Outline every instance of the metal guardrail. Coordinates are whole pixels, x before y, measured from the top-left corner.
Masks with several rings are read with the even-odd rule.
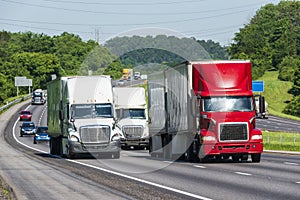
[[[0,111],[1,111],[15,104],[20,102],[24,99],[26,99],[31,98],[31,94],[24,97],[25,98],[20,98],[8,103],[4,106],[0,107]]]

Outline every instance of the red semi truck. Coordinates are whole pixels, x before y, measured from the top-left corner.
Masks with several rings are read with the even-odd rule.
[[[251,65],[250,61],[240,60],[233,61],[188,61],[159,73],[148,75],[148,101],[150,120],[150,132],[149,151],[152,157],[163,157],[169,159],[184,159],[195,162],[199,161],[201,162],[210,158],[217,159],[227,159],[232,158],[233,161],[246,161],[250,156],[253,162],[260,162],[261,154],[263,150],[262,131],[256,128],[256,116],[255,101],[252,89],[252,80]]]

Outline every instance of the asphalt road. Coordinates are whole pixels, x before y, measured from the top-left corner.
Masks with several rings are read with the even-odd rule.
[[[268,119],[256,119],[257,127],[263,130],[274,131],[280,131],[296,133],[300,133],[300,122],[295,120],[287,119],[274,116],[269,116]]]
[[[0,141],[0,175],[13,187],[18,199],[194,199],[299,199],[300,193],[300,156],[285,154],[276,154],[264,153],[260,163],[245,162],[241,163],[233,163],[230,159],[222,162],[200,163],[192,163],[158,159],[151,158],[146,150],[135,150],[121,151],[121,159],[82,159],[70,160],[49,155],[49,147],[47,143],[34,144],[31,136],[19,138],[19,125],[15,125],[14,129],[8,127],[12,127],[16,118],[8,120],[17,110],[13,110],[1,117],[1,127],[6,120],[8,124],[5,132],[6,140],[13,146],[4,143],[2,135]],[[40,116],[43,112],[43,106],[33,106],[29,108],[35,113],[33,119],[36,123],[45,124],[44,118]],[[1,135],[5,133],[1,130]]]

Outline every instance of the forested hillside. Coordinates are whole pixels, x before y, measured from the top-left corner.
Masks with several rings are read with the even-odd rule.
[[[201,45],[194,38],[183,38],[169,37],[161,35],[154,38],[134,36],[130,38],[125,37],[111,39],[105,46],[99,45],[93,41],[84,42],[79,36],[65,32],[58,36],[51,37],[44,34],[38,34],[30,32],[20,33],[12,33],[5,31],[0,31],[0,103],[9,97],[16,96],[16,89],[14,85],[14,77],[19,76],[26,76],[27,79],[33,79],[33,89],[40,88],[45,89],[47,82],[51,80],[51,75],[55,73],[57,77],[68,75],[87,75],[90,71],[94,74],[103,74],[110,75],[115,79],[120,78],[122,74],[122,68],[133,68],[140,64],[149,63],[167,63],[169,64],[181,62],[184,58],[180,57],[180,49],[187,58],[191,55],[187,49],[193,49],[194,54],[198,55],[196,51],[198,47],[202,58],[209,58],[210,57],[222,59],[226,57],[226,51],[225,47],[221,47],[218,43],[201,41]],[[148,47],[155,43],[159,43],[160,48],[145,48],[134,51],[129,51],[123,54],[120,53],[138,45],[144,47]],[[28,93],[28,88],[20,87],[20,93]],[[206,45],[211,52],[209,53],[201,47]],[[177,49],[176,54],[170,52],[175,46]],[[110,49],[108,47],[116,47]]]
[[[269,4],[261,8],[246,26],[234,35],[234,43],[229,48],[229,54],[231,58],[251,59],[253,66],[253,78],[256,79],[262,76],[265,71],[279,71],[278,79],[285,81],[289,81],[293,82],[293,87],[288,92],[294,95],[294,97],[284,110],[285,113],[300,116],[300,52],[300,1],[282,1],[277,5]]]

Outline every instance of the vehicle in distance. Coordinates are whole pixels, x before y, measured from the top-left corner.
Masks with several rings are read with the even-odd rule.
[[[32,121],[28,122],[23,122],[21,126],[20,127],[20,137],[23,137],[23,135],[31,135],[35,134],[36,127],[35,126],[34,122],[30,122]]]
[[[124,80],[118,80],[117,85],[122,86],[120,85],[124,85],[125,81],[124,83]]]
[[[46,103],[46,96],[45,92],[41,89],[37,89],[33,92],[32,97],[31,105],[32,104],[33,105],[37,104],[38,106],[38,104],[42,105]]]
[[[36,130],[33,141],[34,144],[37,144],[37,142],[42,141],[50,141],[50,138],[48,134],[48,127],[46,126],[38,126],[36,129]]]
[[[19,113],[20,115],[20,119],[19,117],[20,121],[31,121],[32,115],[33,114],[29,111],[27,110],[23,110]]]

